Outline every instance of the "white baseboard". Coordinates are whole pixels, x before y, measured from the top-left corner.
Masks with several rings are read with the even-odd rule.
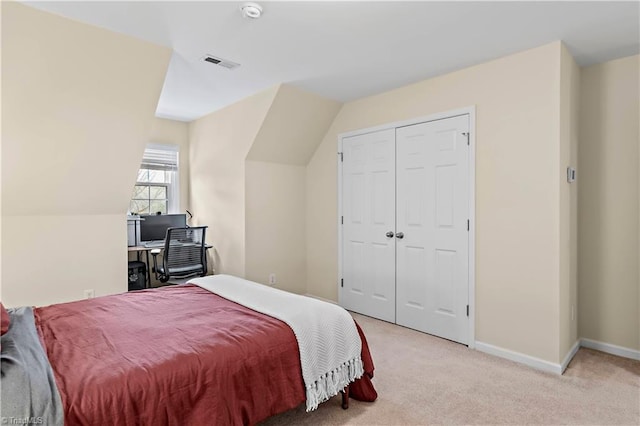
[[[576,341],[563,360],[561,364],[554,363],[528,355],[506,349],[482,342],[476,341],[476,350],[516,362],[540,370],[560,375],[565,371],[568,365],[581,347],[597,350],[614,355],[636,360],[640,360],[640,351],[615,345],[592,340],[590,339],[582,338]]]
[[[596,350],[614,355],[632,359],[636,360],[640,360],[640,351],[611,344],[597,341],[585,338],[581,338],[581,346],[587,348]]]
[[[561,367],[561,375],[565,371],[567,367],[581,346],[581,341],[582,340],[578,339],[571,348],[560,365]]]
[[[483,342],[475,341],[476,350],[506,359],[532,367],[536,369],[560,375],[563,371],[562,365],[554,363],[541,359],[492,345]]]

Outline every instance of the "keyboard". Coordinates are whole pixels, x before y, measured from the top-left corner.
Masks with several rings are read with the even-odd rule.
[[[163,248],[165,245],[165,241],[163,240],[159,240],[157,241],[148,241],[143,243],[143,246],[147,248]]]

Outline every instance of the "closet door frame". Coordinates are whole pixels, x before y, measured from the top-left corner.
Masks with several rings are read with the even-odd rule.
[[[475,207],[475,192],[476,174],[475,170],[476,156],[475,142],[476,124],[476,107],[474,105],[467,107],[433,114],[423,117],[389,123],[378,126],[338,134],[337,149],[337,167],[338,177],[337,181],[338,207],[337,218],[338,238],[337,242],[338,264],[338,281],[337,281],[339,304],[342,305],[343,252],[343,245],[342,218],[343,214],[342,201],[343,196],[342,191],[343,178],[342,173],[342,166],[343,138],[385,130],[465,115],[469,116],[469,228],[468,239],[469,245],[469,278],[468,282],[469,288],[469,324],[468,347],[475,350],[475,309],[476,305],[475,290],[475,236],[476,232]]]

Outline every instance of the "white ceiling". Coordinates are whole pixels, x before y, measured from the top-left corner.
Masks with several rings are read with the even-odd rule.
[[[289,83],[308,91],[340,101],[348,101],[428,78],[557,40],[564,40],[580,66],[640,53],[640,3],[636,2],[320,2],[260,2],[265,12],[259,21],[242,18],[238,8],[244,1],[224,2],[152,2],[25,2],[35,7],[173,48],[173,54],[157,109],[157,116],[189,121],[221,108],[275,84]],[[242,64],[232,71],[201,61],[206,53]]]

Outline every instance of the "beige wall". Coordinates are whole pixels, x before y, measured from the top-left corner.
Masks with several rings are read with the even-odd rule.
[[[247,160],[268,162],[282,164],[306,166],[336,115],[341,106],[339,102],[323,98],[317,95],[306,92],[289,85],[284,84],[279,87],[278,92],[247,156]]]
[[[306,200],[305,167],[253,161],[247,161],[245,170],[246,184],[246,278],[266,284],[270,273],[275,273],[277,280],[275,287],[298,293],[306,293],[306,217],[304,209]]]
[[[21,216],[5,215],[2,219],[3,232],[2,237],[2,303],[11,307],[30,305],[40,306],[76,300],[84,298],[84,290],[94,289],[96,297],[127,291],[126,234],[125,213],[117,215],[39,215]]]
[[[245,158],[261,126],[278,90],[277,86],[247,98],[239,102],[194,121],[189,124],[190,174],[190,202],[194,216],[192,224],[208,225],[207,240],[216,248],[211,251],[214,257],[216,273],[234,274],[241,277],[245,277]]]
[[[287,85],[281,85],[247,156],[246,168],[246,206],[247,212],[245,220],[246,242],[246,277],[267,284],[269,273],[276,273],[277,287],[300,293],[306,293],[306,178],[305,167],[339,110],[341,104]]]
[[[42,304],[82,298],[82,289],[94,289],[97,296],[126,290],[126,213],[141,156],[151,131],[156,106],[170,57],[169,49],[36,10],[18,3],[2,2],[2,221],[5,232],[2,236],[2,299],[7,305]]]
[[[570,232],[569,238],[570,250],[570,300],[573,311],[564,317],[572,318],[570,324],[569,342],[573,344],[580,338],[578,316],[579,305],[578,298],[578,288],[579,284],[578,277],[578,236],[578,212],[579,182],[577,179],[572,185],[570,192],[570,216],[569,220]],[[570,164],[576,167],[576,173],[579,168],[579,125],[581,90],[581,69],[569,55],[570,59],[571,76],[570,111],[569,115],[570,119]],[[561,349],[560,355],[567,354]]]
[[[559,286],[560,158],[560,132],[558,119],[560,100],[560,72],[561,42],[551,44],[374,96],[345,104],[307,167],[307,272],[309,293],[337,301],[337,184],[336,155],[338,133],[475,105],[477,110],[476,139],[476,340],[554,362],[559,362]]]
[[[559,358],[562,361],[567,354],[578,340],[577,301],[577,210],[578,180],[570,184],[567,180],[567,166],[577,168],[578,124],[580,80],[580,69],[564,44],[561,50],[561,76],[559,92],[560,96],[560,108],[558,117],[560,129],[560,161],[559,165],[560,211],[559,231],[560,235],[560,272],[559,304],[560,312],[560,335]]]
[[[582,72],[581,91],[579,169],[579,211],[578,220],[579,242],[579,328],[581,337],[640,351],[639,273],[638,269],[639,251],[639,144],[639,55],[584,68]]]
[[[340,107],[340,104],[286,85],[280,85],[195,121],[189,125],[190,149],[191,204],[198,223],[209,225],[209,242],[216,247],[216,271],[238,275],[267,284],[269,273],[276,273],[277,287],[300,293],[306,292],[306,226],[305,165],[321,140]]]

